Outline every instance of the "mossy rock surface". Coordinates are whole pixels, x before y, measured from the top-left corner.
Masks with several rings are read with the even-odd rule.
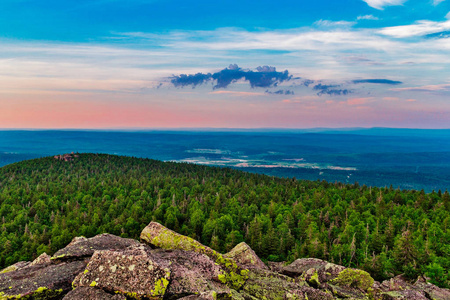
[[[287,276],[277,273],[272,272],[267,270],[255,269],[249,269],[249,278],[246,283],[243,287],[242,291],[245,293],[254,297],[257,299],[274,300],[281,300],[286,299],[287,295],[290,294],[306,285],[305,283],[298,283],[293,279]]]

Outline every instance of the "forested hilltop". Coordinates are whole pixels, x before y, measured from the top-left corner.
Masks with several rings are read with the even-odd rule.
[[[1,221],[0,244],[0,268],[22,260],[31,260],[43,252],[51,254],[67,245],[73,237],[82,235],[89,237],[105,232],[125,237],[138,238],[145,224],[156,221],[184,235],[188,235],[221,252],[227,252],[240,242],[245,240],[263,260],[290,261],[300,257],[315,257],[339,264],[366,270],[378,281],[403,273],[411,279],[423,274],[431,278],[431,282],[443,287],[449,287],[450,251],[450,195],[446,192],[401,191],[391,188],[372,188],[364,186],[280,178],[248,173],[230,169],[108,155],[81,154],[69,161],[53,157],[25,161],[0,168],[0,209]]]

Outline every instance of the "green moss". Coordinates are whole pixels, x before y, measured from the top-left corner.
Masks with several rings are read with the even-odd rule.
[[[169,282],[166,278],[162,278],[156,281],[154,290],[151,291],[151,295],[154,296],[163,296],[165,293],[168,286]]]
[[[49,259],[54,260],[62,258],[66,256],[66,254],[61,254],[63,255],[54,256]]]
[[[353,269],[348,268],[339,273],[338,277],[329,282],[338,286],[351,287],[359,288],[367,292],[373,284],[375,280],[366,272],[361,270]]]
[[[45,287],[40,287],[33,292],[33,293],[26,295],[23,296],[22,294],[14,295],[7,295],[3,293],[0,293],[0,299],[2,300],[11,299],[36,300],[42,300],[60,298],[61,294],[63,293],[63,289],[53,290],[49,289]]]
[[[308,281],[312,286],[317,287],[320,285],[319,275],[318,274],[317,270],[314,270],[314,272],[310,279]]]

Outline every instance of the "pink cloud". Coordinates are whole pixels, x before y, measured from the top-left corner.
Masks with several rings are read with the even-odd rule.
[[[372,98],[370,97],[368,98],[353,98],[349,99],[345,102],[346,104],[351,106],[356,105],[363,105],[369,102]]]
[[[429,85],[417,87],[395,88],[391,89],[393,91],[450,91],[450,84],[440,84],[438,85]]]

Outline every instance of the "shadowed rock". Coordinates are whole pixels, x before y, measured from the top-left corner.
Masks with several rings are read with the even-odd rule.
[[[249,269],[249,278],[241,290],[246,294],[250,295],[258,299],[282,299],[286,298],[288,294],[292,294],[293,291],[300,290],[302,286],[306,286],[307,284],[303,282],[297,282],[293,279],[284,275],[272,272],[267,270],[257,269]]]
[[[52,260],[59,260],[76,259],[78,258],[92,256],[95,250],[118,250],[125,249],[130,246],[139,244],[137,240],[122,238],[114,235],[108,234],[101,234],[91,238],[77,237],[73,239],[71,243],[64,248],[58,251],[53,255]]]
[[[234,247],[230,252],[224,254],[224,257],[232,259],[238,263],[241,266],[245,268],[256,268],[268,270],[268,268],[261,260],[251,248],[244,241]]]
[[[237,290],[239,290],[248,278],[248,270],[240,268],[233,259],[226,258],[221,254],[210,248],[189,237],[181,235],[171,230],[156,222],[152,222],[141,231],[140,239],[155,247],[171,250],[176,250],[193,251],[207,256],[222,267],[225,271],[225,273],[219,277],[220,281]]]
[[[24,298],[28,297],[32,299],[57,299],[72,289],[71,284],[76,275],[83,271],[88,261],[83,261],[65,262],[56,265],[40,264],[30,266],[6,273],[0,275],[0,299]]]
[[[69,292],[63,299],[64,300],[120,300],[126,300],[126,297],[120,294],[113,295],[106,292],[100,289],[92,287],[79,287]]]
[[[100,288],[110,293],[119,293],[131,298],[139,299],[143,298],[162,299],[168,286],[170,277],[170,270],[162,267],[151,258],[143,247],[133,247],[135,248],[119,251],[113,251],[105,250],[95,251],[85,271],[79,274],[72,283],[76,287],[88,286]]]

